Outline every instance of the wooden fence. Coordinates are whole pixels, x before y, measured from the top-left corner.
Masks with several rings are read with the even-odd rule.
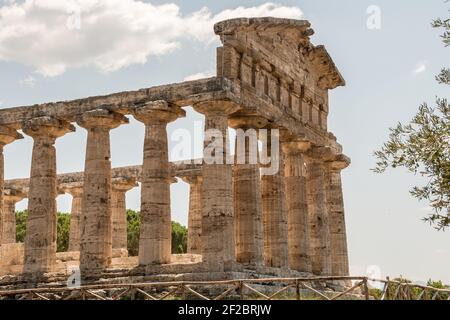
[[[354,299],[379,300],[450,300],[450,289],[441,289],[393,280],[382,280],[365,277],[315,277],[313,278],[284,278],[250,279],[218,281],[202,281],[156,282],[120,284],[99,284],[76,287],[54,287],[12,290],[0,291],[0,299],[33,300],[163,300],[171,299],[194,300],[305,300],[313,299],[332,300]],[[323,289],[325,283],[339,287],[346,288],[341,292]],[[380,283],[384,289],[377,291],[376,296],[370,288],[370,283]]]

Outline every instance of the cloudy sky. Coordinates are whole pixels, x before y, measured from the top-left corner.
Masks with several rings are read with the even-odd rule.
[[[400,170],[377,176],[369,170],[375,165],[372,153],[387,139],[388,128],[399,121],[408,122],[422,102],[433,103],[436,96],[448,96],[447,89],[436,84],[434,77],[444,65],[450,65],[449,52],[439,41],[439,33],[429,26],[433,17],[449,17],[449,5],[442,0],[417,1],[359,0],[313,0],[268,2],[252,0],[211,1],[193,0],[188,1],[82,0],[34,0],[22,1],[0,0],[0,108],[71,99],[154,86],[215,75],[215,49],[219,44],[212,30],[213,23],[223,19],[240,16],[276,16],[310,20],[317,34],[312,39],[315,44],[325,44],[347,81],[347,87],[337,89],[331,94],[329,128],[335,133],[354,163],[343,175],[351,270],[354,275],[369,274],[373,276],[404,276],[415,280],[440,279],[450,283],[450,233],[437,232],[419,219],[428,213],[427,204],[418,202],[407,193],[411,186],[425,182]],[[142,162],[143,125],[131,119],[131,124],[112,131],[112,166],[136,165]],[[58,172],[83,171],[86,133],[79,127],[77,133],[68,135],[58,140]],[[8,146],[5,151],[5,175],[7,179],[28,177],[30,168],[32,140],[27,138]],[[172,186],[172,210],[174,221],[187,222],[188,186],[181,182]],[[177,128],[192,131],[202,126],[203,117],[189,109],[187,118],[170,125],[169,136],[172,148],[177,142]],[[139,189],[128,192],[127,207],[139,209]],[[70,209],[70,196],[59,196],[58,209],[65,212]],[[26,208],[26,201],[21,201],[17,209]],[[179,160],[179,155],[171,155],[172,160]]]

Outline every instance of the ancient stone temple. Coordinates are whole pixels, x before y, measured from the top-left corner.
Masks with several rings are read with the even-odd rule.
[[[176,276],[194,280],[238,278],[250,273],[256,276],[332,275],[345,277],[349,272],[341,173],[350,163],[334,135],[327,130],[329,107],[328,91],[346,84],[324,46],[314,46],[310,40],[313,32],[308,21],[270,18],[243,18],[219,22],[214,29],[223,45],[217,49],[217,77],[83,99],[0,110],[0,276],[10,274],[9,281],[24,279],[66,279],[69,265],[79,267],[83,280],[88,281],[114,274],[162,279]],[[198,159],[189,163],[170,163],[168,156],[167,125],[186,115],[183,107],[191,106],[205,116],[205,130],[213,129],[223,134],[223,145],[228,145],[228,128],[247,130],[269,129],[273,137],[262,148],[270,154],[279,153],[276,158],[278,170],[271,174],[261,175],[264,164],[232,161],[227,149],[214,156],[222,161],[211,163]],[[142,162],[133,167],[111,168],[110,131],[127,124],[130,116],[145,124],[145,140],[140,142],[144,151]],[[174,255],[171,251],[171,232],[170,185],[176,182],[178,177],[190,185],[189,210],[188,254]],[[87,132],[87,146],[84,172],[57,174],[55,144],[57,139],[74,131],[74,122]],[[7,144],[20,143],[23,134],[34,138],[30,179],[4,180],[3,156],[10,157]],[[140,185],[141,195],[139,255],[134,257],[129,256],[127,250],[126,192]],[[56,197],[62,192],[73,196],[71,218],[69,252],[56,253]],[[15,203],[28,197],[28,217],[25,243],[15,243]],[[210,135],[205,135],[205,147],[212,142]],[[271,148],[271,141],[280,141],[277,149]],[[246,137],[245,147],[251,145],[250,137]],[[251,157],[244,151],[244,159]]]

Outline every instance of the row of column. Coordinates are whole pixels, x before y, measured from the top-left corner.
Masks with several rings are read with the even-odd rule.
[[[3,126],[0,126],[0,245],[4,243],[8,243],[15,242],[15,212],[14,215],[14,224],[11,223],[11,211],[5,208],[4,189],[4,147],[9,144],[18,139],[22,139],[24,137],[15,130],[11,128]],[[11,233],[13,232],[11,228],[14,228],[14,238]]]
[[[127,226],[126,193],[132,189],[138,186],[135,178],[129,178],[121,177],[112,179],[111,206],[112,244],[112,249],[127,249]],[[83,191],[83,183],[76,183],[63,187],[63,191],[71,195],[72,199],[71,215],[69,235],[69,252],[80,251],[81,224]]]
[[[223,164],[203,164],[202,188],[191,182],[190,226],[198,223],[199,205],[202,209],[200,237],[197,227],[189,236],[195,247],[188,246],[193,253],[200,252],[209,270],[222,271],[230,269],[235,261],[253,268],[264,265],[270,267],[285,268],[322,275],[349,275],[344,211],[340,171],[349,165],[349,160],[344,156],[335,157],[330,149],[313,147],[310,143],[291,138],[286,135],[281,144],[280,170],[277,174],[260,177],[259,166],[248,162],[249,153],[245,154],[246,163],[227,164],[225,153],[223,157]],[[243,130],[264,128],[267,122],[259,117],[229,116],[236,111],[228,102],[213,102],[194,106],[197,111],[204,114],[206,118],[205,130],[211,129],[220,130],[225,140],[223,145],[228,146],[227,135],[228,126]],[[256,142],[247,137],[245,143],[247,152],[249,147]],[[201,203],[192,203],[193,199],[201,199]],[[206,135],[205,145],[211,143]]]
[[[227,161],[228,125],[242,129],[260,129],[268,123],[263,119],[248,117],[229,117],[239,109],[236,105],[223,101],[195,104],[195,109],[206,116],[205,130],[213,129],[222,132],[224,152],[215,156],[223,159],[222,163],[203,164],[202,177],[191,180],[191,203],[189,249],[202,254],[204,262],[211,271],[230,270],[236,261],[254,267],[265,265],[282,268],[288,267],[300,271],[311,271],[318,274],[347,274],[348,270],[345,229],[340,172],[346,161],[326,162],[326,156],[313,151],[307,142],[283,141],[281,150],[284,156],[280,161],[281,169],[277,175],[260,177],[259,166],[246,163],[233,166]],[[113,228],[125,233],[126,220],[113,227],[113,214],[112,198],[120,195],[113,195],[110,154],[109,131],[129,121],[122,115],[103,108],[87,112],[77,118],[77,123],[88,131],[83,189],[73,190],[74,221],[71,232],[72,241],[71,250],[79,247],[81,273],[87,275],[96,275],[110,265],[113,246],[124,246],[125,237],[117,238],[117,243],[113,244],[112,236]],[[142,175],[141,224],[138,262],[142,265],[170,263],[171,245],[170,184],[166,125],[184,115],[181,108],[159,101],[136,107],[133,113],[134,117],[145,124],[144,153]],[[29,215],[25,245],[25,272],[50,272],[55,264],[56,250],[56,166],[55,139],[75,130],[70,123],[49,117],[40,117],[26,122],[22,130],[34,139],[29,198]],[[0,141],[10,142],[19,137],[14,130],[0,133]],[[213,138],[206,134],[205,147],[211,143]],[[115,208],[118,213],[125,208]],[[4,177],[0,176],[0,187]],[[116,199],[115,203],[125,203]]]
[[[126,190],[132,187],[128,180],[112,185],[109,131],[129,121],[125,116],[106,109],[99,109],[84,113],[76,119],[77,124],[88,131],[83,186],[67,189],[73,196],[70,238],[70,250],[80,250],[80,268],[83,276],[96,276],[111,264],[112,247],[126,247],[126,217],[123,213],[125,206],[124,200]],[[169,183],[169,172],[166,125],[184,114],[184,110],[161,101],[136,108],[134,116],[146,125],[142,182],[141,229],[139,262],[143,265],[155,263],[169,263],[171,250],[171,231]],[[24,273],[36,275],[53,271],[56,260],[56,206],[57,188],[55,140],[76,129],[69,122],[49,117],[39,117],[25,122],[22,127],[24,133],[32,137],[34,141],[30,179],[27,231],[25,243],[25,258]],[[0,202],[3,209],[3,146],[21,137],[14,129],[0,127],[0,173]],[[2,239],[5,215],[0,211],[2,220]],[[113,243],[112,232],[118,233]]]

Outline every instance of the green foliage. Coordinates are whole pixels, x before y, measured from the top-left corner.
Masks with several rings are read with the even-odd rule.
[[[187,228],[176,222],[172,222],[172,253],[177,254],[187,253]]]
[[[443,43],[444,41],[445,46],[450,46],[450,19],[442,20],[444,19],[438,18],[432,22],[432,26],[435,28],[443,29],[443,33],[441,36]]]
[[[437,110],[431,108],[424,104],[419,108],[418,113],[408,125],[399,124],[390,130],[389,142],[385,143],[380,151],[375,152],[378,162],[374,171],[378,173],[384,172],[388,168],[406,167],[410,172],[426,177],[428,181],[425,186],[416,186],[411,190],[411,194],[420,200],[427,200],[433,209],[433,213],[424,219],[434,225],[438,230],[445,229],[450,223],[450,107],[446,99],[437,99]]]
[[[381,300],[382,296],[382,290],[375,288],[369,288],[369,294],[372,298],[373,296],[375,300]]]
[[[140,221],[139,217],[139,213],[132,210],[127,210],[127,230],[128,248],[128,252],[130,256],[138,256],[139,244]]]
[[[64,252],[68,250],[69,241],[70,221],[70,215],[65,213],[57,213],[57,252]],[[26,226],[28,215],[28,210],[16,212],[16,241],[20,243],[25,242],[26,230]]]
[[[423,290],[423,288],[411,286],[406,289],[405,290],[405,286],[400,293],[398,291],[399,283],[404,284],[413,284],[410,280],[400,277],[392,280],[398,283],[394,283],[390,282],[387,291],[385,295],[385,299],[392,300],[396,295],[396,299],[401,299],[416,300],[420,298],[422,300],[430,300],[434,298],[436,300],[448,300],[448,293],[437,293],[429,289]],[[435,281],[429,280],[426,286],[439,289],[449,289],[450,287],[445,285],[440,281]],[[373,297],[377,300],[381,299],[383,292],[382,290],[375,288],[369,288],[369,295]]]
[[[70,222],[70,215],[65,213],[58,213],[57,216],[57,252],[64,252],[68,251],[69,244]]]
[[[139,238],[140,222],[139,213],[132,210],[127,210],[128,232],[128,251],[130,256],[137,256],[139,249]],[[187,253],[187,228],[176,222],[172,222],[172,253],[176,254]]]
[[[127,227],[128,251],[130,256],[137,256],[139,248],[139,238],[140,222],[139,213],[132,210],[127,210]],[[70,223],[70,215],[65,213],[57,213],[57,252],[64,252],[68,250],[69,243]],[[172,253],[177,254],[187,253],[187,228],[176,222],[172,222]],[[28,214],[28,210],[16,212],[16,242],[24,242],[26,233],[26,225]]]
[[[29,211],[26,210],[22,211],[16,212],[16,241],[19,243],[24,243],[25,241],[26,229],[26,225],[28,214],[28,212]]]
[[[427,179],[427,184],[423,186],[416,186],[411,190],[411,194],[418,199],[428,201],[434,212],[424,219],[438,230],[443,230],[450,225],[450,107],[446,98],[437,98],[436,102],[437,108],[431,108],[425,103],[419,107],[419,111],[409,124],[405,125],[400,123],[395,127],[390,129],[389,139],[380,150],[374,153],[378,161],[374,170],[377,173],[384,173],[389,167],[394,168],[403,167],[415,174],[419,174]],[[446,46],[450,46],[450,20],[436,19],[433,23],[433,28],[444,28],[443,41]],[[450,85],[450,69],[444,68],[436,78],[439,83]]]

